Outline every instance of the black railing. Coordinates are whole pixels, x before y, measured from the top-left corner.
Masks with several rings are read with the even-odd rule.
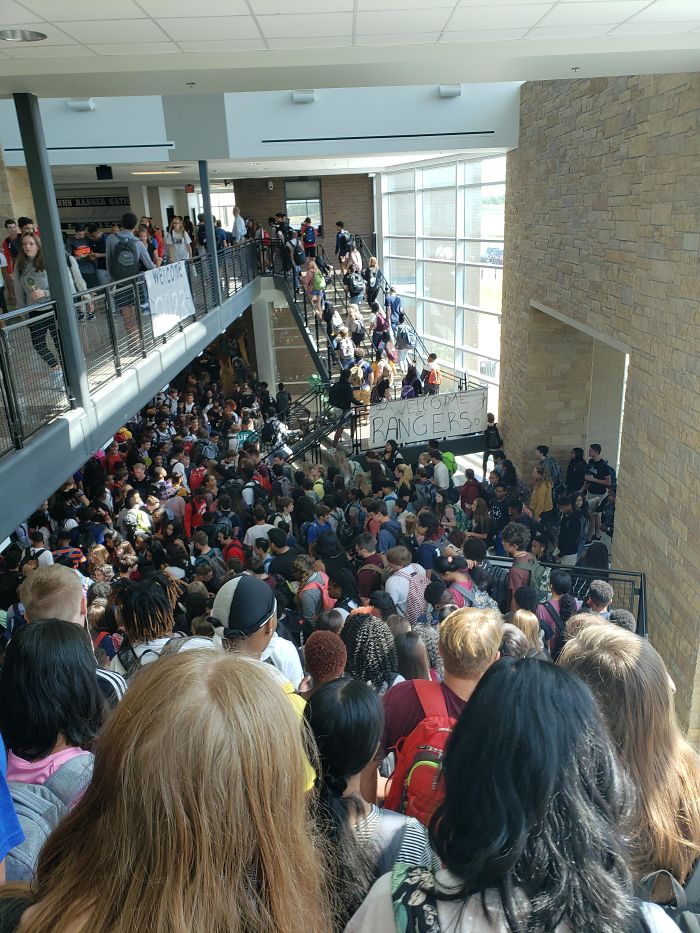
[[[186,262],[185,266],[195,309],[189,317],[174,319],[173,327],[155,336],[144,274],[84,291],[74,296],[74,308],[78,319],[81,344],[89,389],[93,392],[107,384],[125,369],[217,306],[211,255],[204,253]],[[29,437],[55,417],[70,410],[69,393],[66,383],[59,322],[55,302],[47,302],[4,314],[0,318],[0,399],[3,409],[0,413],[0,455],[21,447]],[[217,251],[221,300],[229,298],[261,273],[256,243],[249,242]]]
[[[647,636],[646,595],[646,578],[644,572],[613,569],[600,569],[576,566],[572,567],[546,563],[542,565],[548,570],[561,569],[570,574],[572,579],[572,592],[575,597],[585,603],[592,580],[601,579],[607,581],[613,587],[614,593],[612,608],[625,609],[632,613],[637,621],[637,634]],[[508,574],[512,562],[511,558],[488,555],[488,559],[493,568],[492,579],[492,588],[500,589]]]

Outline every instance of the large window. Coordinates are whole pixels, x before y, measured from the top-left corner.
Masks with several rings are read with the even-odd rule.
[[[322,226],[321,194],[321,184],[319,180],[313,181],[297,181],[285,182],[286,212],[290,219],[290,223],[297,230],[308,216],[315,227]]]
[[[386,173],[382,177],[383,260],[386,277],[403,297],[403,303],[427,346],[437,354],[444,367],[466,372],[489,383],[489,409],[497,411],[500,350],[500,324],[504,238],[505,156],[476,160],[458,160]]]

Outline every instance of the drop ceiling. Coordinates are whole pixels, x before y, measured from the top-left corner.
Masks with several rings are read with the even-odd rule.
[[[307,0],[294,14],[282,0],[207,0],[197,7],[187,0],[0,0],[0,26],[40,30],[48,37],[36,45],[0,42],[0,94],[29,89],[43,96],[85,94],[85,75],[89,75],[92,94],[175,93],[192,84],[192,92],[454,81],[509,80],[573,76],[607,74],[699,69],[700,65],[700,0],[496,0],[430,0]]]

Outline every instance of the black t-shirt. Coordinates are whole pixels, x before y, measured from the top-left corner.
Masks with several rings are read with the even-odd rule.
[[[95,261],[88,257],[93,249],[93,242],[86,237],[73,237],[69,242],[71,254],[77,261],[81,274],[93,275],[97,269]]]
[[[96,239],[90,239],[89,242],[91,243],[92,251],[97,254],[101,254],[103,258],[96,260],[96,265],[98,270],[106,270],[106,236],[103,234]]]
[[[588,463],[587,473],[599,479],[603,479],[611,474],[607,462],[602,460],[595,461],[591,459]],[[594,495],[601,495],[609,492],[609,486],[596,482],[589,482],[588,492]]]
[[[566,488],[568,493],[576,492],[582,489],[585,482],[585,476],[588,471],[588,466],[585,461],[581,460],[580,462],[572,461],[568,464],[566,475]]]
[[[295,578],[293,574],[292,567],[293,562],[302,552],[294,546],[290,545],[288,551],[282,554],[276,554],[270,563],[268,574],[277,574],[281,576],[289,582],[293,582]]]

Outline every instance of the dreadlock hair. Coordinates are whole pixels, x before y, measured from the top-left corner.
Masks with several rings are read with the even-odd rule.
[[[132,646],[164,636],[173,630],[173,612],[179,596],[179,587],[176,580],[163,572],[155,572],[143,580],[135,581],[122,578],[112,584],[111,600]]]
[[[371,614],[354,612],[347,617],[341,636],[346,645],[348,656],[346,671],[354,679],[370,684],[378,693],[384,684],[389,684],[397,671],[398,663],[393,635],[383,620]]]

